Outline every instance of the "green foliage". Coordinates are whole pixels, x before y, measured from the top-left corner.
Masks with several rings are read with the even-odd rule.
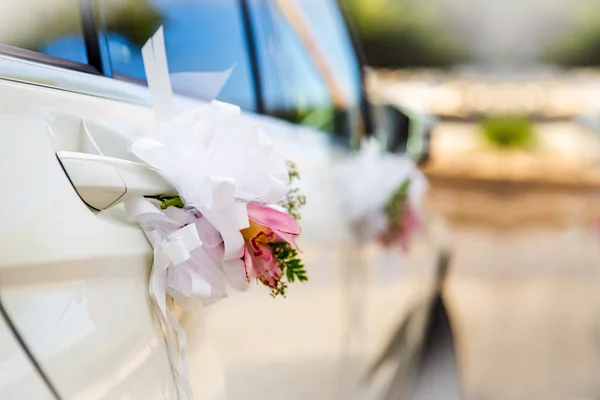
[[[402,184],[392,195],[390,199],[386,205],[384,210],[387,216],[390,227],[398,227],[402,225],[404,217],[404,209],[407,202],[411,183],[410,179],[406,179]]]
[[[293,188],[288,191],[285,199],[278,204],[285,209],[288,214],[292,216],[295,220],[299,221],[301,218],[299,211],[306,203],[306,197],[300,194],[298,188]],[[300,176],[294,163],[290,161],[287,161],[288,170],[290,185],[295,181],[300,179]]]
[[[308,281],[307,273],[297,250],[292,247],[288,242],[273,242],[269,244],[275,259],[278,263],[282,272],[282,278],[279,282],[277,288],[272,289],[271,296],[275,298],[279,295],[285,297],[286,295],[287,284],[283,279],[284,276],[288,283],[299,282],[304,282]]]
[[[355,28],[369,64],[376,67],[392,68],[399,67],[428,66],[437,66],[442,67],[469,60],[469,49],[444,27],[440,10],[433,2],[417,1],[383,0],[346,0],[345,8]]]
[[[141,47],[163,22],[162,16],[145,0],[104,0],[100,2],[94,2],[94,14],[97,19],[97,27],[103,27],[108,31],[120,34],[132,41],[136,45]],[[15,40],[11,41],[11,35],[3,40],[11,45],[40,52],[50,42],[69,35],[81,34],[82,30],[81,24],[80,9],[75,2],[56,2],[56,9],[52,15],[43,15],[31,9],[30,18],[40,20],[36,27],[25,35],[15,35]],[[18,30],[20,27],[16,26],[11,29]]]
[[[483,135],[487,142],[496,147],[500,148],[509,149],[529,148],[535,143],[535,135],[532,122],[526,117],[520,116],[493,116],[485,118],[481,125]]]
[[[582,1],[577,4],[577,11],[574,27],[565,31],[562,35],[553,40],[543,54],[544,61],[553,62],[569,67],[580,67],[600,66],[600,9],[596,1],[584,2]]]
[[[149,1],[141,0],[104,0],[102,3],[105,27],[106,31],[118,33],[124,36],[137,46],[141,47],[158,28],[163,22],[163,18],[151,5]],[[95,15],[101,15],[97,11]]]

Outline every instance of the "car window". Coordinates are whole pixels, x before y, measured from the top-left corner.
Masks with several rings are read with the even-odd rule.
[[[0,44],[7,45],[83,64],[88,64],[87,54],[83,37],[79,6],[77,0],[52,1],[44,0],[12,1],[8,0],[0,0]]]
[[[145,76],[141,54],[141,47],[160,25],[163,25],[169,70],[170,74],[196,72],[217,72],[232,69],[231,75],[217,98],[236,104],[247,110],[255,110],[255,97],[240,6],[237,0],[100,0],[99,11],[103,35],[102,48],[110,61],[108,66],[113,74],[121,75],[140,80],[145,80]],[[196,93],[196,97],[203,98],[204,93]]]
[[[296,123],[307,125],[339,136],[350,136],[356,130],[360,113],[359,109],[360,97],[360,71],[335,0],[307,0],[303,1],[287,0],[280,1],[260,0],[249,1],[258,51],[258,61],[266,113]],[[317,18],[314,13],[320,14]]]
[[[361,93],[361,84],[360,67],[342,15],[335,0],[295,0],[306,16],[310,16],[307,20],[332,69],[339,80],[345,97],[351,106],[355,106],[359,104]]]

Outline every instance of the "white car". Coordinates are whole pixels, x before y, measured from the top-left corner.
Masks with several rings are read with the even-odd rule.
[[[129,191],[144,191],[137,172],[119,167],[136,161],[126,148],[132,139],[144,135],[154,119],[139,48],[160,23],[164,28],[170,73],[233,70],[218,98],[242,106],[246,121],[261,124],[299,167],[303,193],[310,199],[303,213],[301,247],[311,281],[290,287],[286,299],[273,299],[258,285],[245,293],[236,293],[214,305],[179,315],[188,337],[191,379],[197,399],[379,399],[409,388],[427,328],[427,322],[447,261],[443,223],[430,216],[407,256],[387,252],[375,243],[358,247],[334,186],[332,171],[366,129],[360,67],[342,15],[335,0],[261,1],[245,0],[61,1],[36,0],[28,2],[0,0],[0,314],[0,399],[152,399],[177,398],[161,326],[154,315],[147,289],[153,250],[139,227],[127,221],[118,199]],[[185,85],[173,86],[188,95],[178,97],[178,106],[185,109],[206,100],[200,89]],[[99,175],[89,162],[101,164],[106,172]]]

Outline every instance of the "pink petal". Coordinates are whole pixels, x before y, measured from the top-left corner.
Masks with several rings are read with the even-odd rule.
[[[281,277],[282,273],[281,269],[276,261],[273,258],[272,261],[268,262],[263,259],[254,259],[254,268],[256,275],[261,282],[267,286],[272,288],[276,288]]]
[[[247,281],[250,282],[252,278],[256,277],[255,276],[255,273],[253,264],[253,260],[247,246],[244,246],[244,263]]]
[[[247,205],[249,219],[272,230],[296,235],[300,234],[300,228],[294,218],[287,214],[262,204],[251,203]]]
[[[247,247],[245,247],[244,258],[244,262],[246,270],[246,275],[249,282],[254,277],[256,277],[265,285],[272,288],[276,288],[278,283],[281,278],[282,272],[278,264],[275,260],[269,248],[265,245],[266,249],[268,252],[269,257],[265,257],[266,255],[258,257],[251,254]],[[268,261],[264,258],[270,259]]]
[[[300,251],[301,251],[295,241],[295,236],[297,235],[294,235],[279,231],[280,232],[276,232],[276,236],[277,240],[282,241],[288,242],[295,250]]]
[[[404,229],[410,232],[416,231],[421,225],[421,222],[418,216],[413,210],[411,207],[407,207],[405,211],[404,220]]]

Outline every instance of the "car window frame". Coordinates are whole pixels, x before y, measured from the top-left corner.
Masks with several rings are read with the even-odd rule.
[[[98,75],[104,75],[100,55],[100,47],[93,19],[92,6],[92,0],[78,0],[79,14],[82,30],[82,36],[84,40],[84,47],[88,61],[87,64],[85,64],[54,56],[2,43],[0,43],[0,54],[61,68],[83,72]]]
[[[351,132],[349,136],[339,136],[334,133],[331,138],[335,138],[351,148],[358,148],[362,138],[368,137],[374,135],[372,111],[365,88],[366,74],[365,68],[366,64],[364,54],[361,50],[359,42],[355,33],[351,26],[351,22],[340,0],[331,0],[332,6],[334,6],[341,19],[343,33],[349,42],[351,55],[355,59],[358,70],[358,85],[356,111],[360,117],[360,121],[355,131]],[[258,36],[260,30],[256,28],[260,23],[259,19],[251,17],[249,21],[250,28],[254,36]],[[257,75],[259,80],[258,85],[264,85],[259,61],[257,59],[256,63]],[[254,52],[259,54],[260,38],[255,38],[254,45],[258,47]],[[279,117],[273,114],[265,108],[263,114],[275,118]],[[292,28],[295,35],[298,35],[292,22],[288,20],[287,22]],[[305,47],[305,43],[300,39],[300,46]],[[331,93],[330,87],[326,85],[328,93]],[[284,13],[283,18],[287,20],[288,16]],[[241,0],[242,2],[246,3],[250,0]],[[311,58],[311,62],[316,62]],[[332,99],[332,104],[336,103]],[[262,100],[266,103],[266,99]]]
[[[108,70],[103,66],[109,64],[110,60],[106,59],[107,55],[101,51],[100,41],[104,39],[98,32],[99,25],[95,17],[94,0],[78,0],[79,11],[86,54],[89,62],[85,64],[5,44],[0,43],[0,55],[6,56],[69,70],[105,77],[112,80],[147,87],[147,82],[131,78],[125,75]],[[254,113],[267,116],[264,97],[263,84],[258,57],[258,45],[253,20],[251,16],[247,0],[236,0],[240,9],[241,21],[246,43],[251,83],[253,89],[255,108]],[[354,54],[358,62],[360,81],[361,112],[364,126],[364,134],[368,136],[374,132],[372,112],[364,86],[365,78],[365,58],[341,0],[334,0],[343,19],[345,31],[351,41]],[[131,101],[127,96],[123,96],[125,101]]]

